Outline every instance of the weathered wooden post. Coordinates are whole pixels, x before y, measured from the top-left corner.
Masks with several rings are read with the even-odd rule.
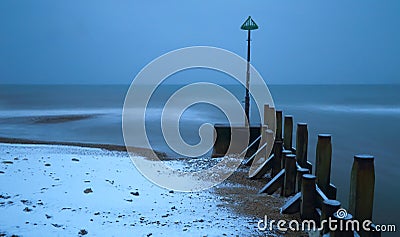
[[[315,172],[317,179],[317,183],[321,190],[326,194],[329,199],[336,199],[336,188],[330,184],[331,168],[332,153],[331,136],[330,134],[319,134],[318,139],[316,151],[316,163]]]
[[[297,170],[296,163],[296,155],[292,154],[286,154],[285,161],[286,159],[285,168],[284,185],[283,189],[284,189],[283,195],[286,197],[293,195],[295,193],[296,183],[296,174]]]
[[[269,104],[265,104],[264,107],[264,119],[263,124],[268,126],[268,130],[269,129],[273,131],[276,129],[276,125],[274,119],[275,121],[276,117],[275,108],[269,106]]]
[[[268,128],[268,126],[267,125],[262,125],[261,128],[260,136],[261,134],[260,146],[266,143],[267,139],[266,138],[266,132]]]
[[[286,155],[293,153],[290,151],[292,150],[284,150],[282,151],[281,162],[281,168],[284,169],[285,167]]]
[[[283,138],[284,144],[284,148],[287,150],[292,150],[292,146],[293,124],[293,116],[289,115],[286,115],[284,118],[284,140]]]
[[[355,155],[352,168],[351,175],[350,185],[349,212],[353,213],[355,219],[361,222],[368,220],[372,220],[373,207],[374,197],[375,175],[374,166],[374,156],[370,155]],[[365,233],[363,230],[361,236],[370,236],[369,233]]]
[[[308,141],[308,133],[307,124],[305,123],[299,123],[297,124],[296,141],[296,158],[299,165],[304,168],[308,168],[307,165],[307,161]]]
[[[302,178],[304,174],[310,174],[310,170],[306,168],[299,167],[298,169],[297,167],[297,173],[296,177],[297,183],[297,187],[296,192],[301,192]]]
[[[268,125],[268,116],[269,108],[269,104],[264,104],[264,116],[263,125]]]
[[[280,110],[276,110],[276,136],[275,140],[280,141],[282,141],[282,111]]]
[[[321,219],[320,217],[321,223],[323,220],[327,220],[327,222],[329,218],[333,218],[333,215],[338,211],[341,206],[341,204],[339,201],[335,200],[327,199],[329,200],[324,200],[323,203],[321,213]],[[330,231],[329,228],[328,223],[324,222],[323,227],[322,234],[325,234],[329,232]]]
[[[281,170],[282,169],[281,164],[283,147],[282,143],[284,143],[281,141],[275,141],[274,146],[274,155],[273,162],[272,166],[271,177],[273,177],[278,174]]]
[[[304,174],[302,178],[301,198],[300,211],[301,218],[304,220],[316,220],[316,200],[317,196],[316,189],[316,176],[309,174]]]
[[[214,125],[214,126],[216,133],[214,136],[215,138],[215,143],[213,149],[212,157],[221,157],[225,155],[227,153],[229,146],[231,138],[231,127],[227,125],[218,124]]]
[[[282,151],[281,162],[281,169],[285,171],[286,174],[285,165],[286,167],[286,156],[290,154],[291,154],[293,153],[289,150],[284,150]],[[281,190],[280,195],[283,196],[284,196],[284,178],[283,176]]]
[[[276,115],[275,108],[273,107],[269,107],[268,118],[268,128],[271,130],[276,132]]]

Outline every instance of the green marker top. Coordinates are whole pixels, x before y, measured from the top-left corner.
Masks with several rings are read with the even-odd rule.
[[[249,16],[246,21],[242,24],[241,29],[244,30],[253,30],[258,29],[258,26],[251,17],[252,16]]]

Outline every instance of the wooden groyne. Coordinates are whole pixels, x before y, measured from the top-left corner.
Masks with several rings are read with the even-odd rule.
[[[312,220],[322,229],[320,236],[382,236],[371,221],[367,227],[371,230],[366,232],[361,226],[366,219],[372,221],[375,179],[374,164],[374,157],[370,155],[355,155],[351,172],[349,202],[349,210],[341,209],[341,203],[337,198],[337,188],[331,182],[332,146],[330,134],[319,134],[316,147],[316,160],[314,165],[308,159],[308,127],[306,123],[296,123],[296,137],[293,139],[294,118],[290,115],[283,116],[283,112],[264,105],[264,123],[260,128],[260,137],[253,140],[259,140],[259,147],[254,153],[254,148],[251,156],[242,163],[250,166],[257,156],[263,156],[255,172],[250,172],[249,179],[264,179],[269,173],[270,179],[258,193],[266,193],[270,195],[276,192],[289,199],[281,208],[282,214],[289,214],[300,213],[301,220]],[[360,224],[359,231],[349,231],[345,229],[337,228],[334,232],[329,229],[326,222],[329,218],[345,225],[357,220]],[[269,128],[276,125],[275,139],[271,154],[262,153],[266,144]],[[274,116],[276,120],[272,123],[270,117]],[[295,140],[295,146],[291,143]]]

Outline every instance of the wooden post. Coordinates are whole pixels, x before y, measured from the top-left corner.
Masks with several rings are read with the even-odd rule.
[[[268,125],[268,118],[269,108],[269,104],[264,104],[264,116],[263,125]]]
[[[308,133],[307,124],[305,123],[299,123],[297,124],[296,141],[296,158],[299,165],[304,168],[308,168],[307,165],[307,161],[308,141]]]
[[[296,192],[301,192],[302,178],[303,175],[306,174],[310,174],[310,170],[309,169],[300,167],[301,168],[297,168],[297,173],[296,177],[297,183],[297,188]]]
[[[284,191],[283,193],[285,197],[287,197],[292,195],[295,193],[296,183],[296,174],[297,170],[296,163],[296,156],[293,154],[286,154],[285,160],[286,160],[285,164],[285,168],[284,187]]]
[[[335,200],[327,199],[329,200],[324,200],[323,203],[321,213],[321,217],[320,219],[322,223],[322,220],[328,220],[329,217],[333,218],[333,215],[338,211],[341,206],[341,204],[339,201]],[[328,223],[324,223],[323,227],[322,234],[325,234],[329,232],[329,227]]]
[[[275,108],[269,106],[269,104],[265,104],[264,107],[264,118],[263,125],[267,125],[269,130],[276,131],[276,122],[274,121],[276,118]]]
[[[368,220],[372,220],[373,207],[374,197],[375,175],[374,166],[374,157],[370,155],[355,155],[351,173],[350,188],[349,208],[349,212],[353,213],[355,219],[361,222]],[[370,236],[363,232],[365,236]]]
[[[329,134],[319,134],[318,139],[316,151],[316,163],[315,172],[317,179],[317,183],[319,187],[328,197],[328,198],[332,199],[329,194],[330,178],[331,168],[332,150],[331,139],[331,135]]]
[[[281,170],[282,151],[283,151],[282,141],[275,141],[274,146],[274,155],[272,169],[271,173],[271,177],[273,177],[277,175]]]
[[[284,148],[287,150],[291,150],[292,148],[292,143],[293,125],[293,116],[289,115],[286,115],[284,118],[284,140],[283,138],[284,144]]]
[[[281,110],[277,110],[276,113],[276,139],[274,140],[281,141],[282,141],[282,112]]]
[[[292,152],[288,150],[284,150],[282,151],[281,162],[281,169],[286,171],[285,169],[286,161],[286,155],[291,154],[292,154]],[[280,195],[283,196],[284,196],[284,180],[282,180],[282,186],[280,191]]]
[[[263,125],[262,124],[260,133],[261,135],[261,139],[259,144],[259,148],[260,147],[266,143],[267,141],[266,136],[266,132],[268,128],[268,126],[267,125]]]
[[[301,218],[304,220],[315,220],[316,218],[316,196],[317,198],[316,189],[316,176],[309,174],[304,174],[302,178],[302,185],[300,212]]]
[[[275,118],[276,114],[275,109],[274,107],[269,107],[267,120],[268,124],[266,125],[268,125],[268,129],[269,129],[276,132],[276,116]]]
[[[215,142],[213,148],[212,157],[221,157],[225,156],[228,150],[230,141],[231,139],[231,127],[228,125],[217,124],[213,126],[215,130],[214,136]]]
[[[281,169],[284,169],[285,167],[286,155],[293,153],[289,150],[284,150],[282,151],[281,162]]]

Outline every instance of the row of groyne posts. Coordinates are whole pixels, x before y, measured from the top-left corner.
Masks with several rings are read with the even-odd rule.
[[[316,149],[316,160],[313,174],[313,165],[308,160],[308,127],[306,123],[297,123],[295,143],[293,147],[293,116],[285,115],[280,111],[265,105],[264,110],[264,123],[259,130],[260,136],[252,140],[251,146],[254,151],[247,154],[248,159],[244,160],[244,164],[249,166],[260,157],[257,169],[250,173],[249,179],[262,179],[270,173],[271,180],[258,192],[270,194],[280,191],[281,196],[288,197],[288,201],[281,207],[281,213],[286,214],[300,213],[301,220],[308,221],[308,228],[312,228],[309,221],[313,221],[319,229],[321,236],[381,236],[375,225],[371,222],[372,218],[375,180],[374,157],[370,155],[355,155],[351,172],[349,202],[348,212],[341,208],[341,202],[337,200],[337,189],[331,182],[332,143],[330,134],[319,134]],[[276,123],[275,139],[271,154],[266,155],[266,136],[268,136],[268,127],[271,116],[275,115]],[[217,129],[217,143],[219,134]],[[259,148],[254,150],[255,144]],[[336,223],[335,226],[329,223]]]

